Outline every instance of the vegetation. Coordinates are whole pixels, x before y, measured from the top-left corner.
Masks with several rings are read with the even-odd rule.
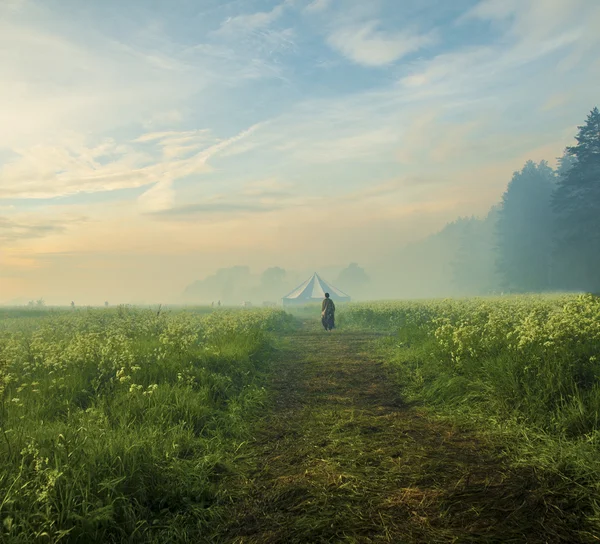
[[[513,542],[544,543],[557,541],[552,537],[563,522],[553,509],[534,503],[538,491],[526,469],[510,469],[498,454],[498,447],[478,436],[477,432],[424,417],[423,410],[403,402],[398,388],[372,349],[382,333],[348,330],[326,335],[315,320],[284,339],[271,385],[272,400],[256,434],[256,441],[244,461],[249,467],[229,482],[232,495],[230,510],[212,542],[290,544],[337,542],[360,543],[398,543]],[[569,536],[576,534],[572,529],[566,531]]]
[[[585,125],[579,127],[579,131],[576,137],[577,145],[567,148],[566,152],[570,160],[565,161],[557,189],[553,196],[553,205],[556,216],[556,245],[558,262],[560,266],[561,281],[568,287],[600,292],[600,278],[598,272],[600,264],[600,239],[597,234],[600,228],[600,216],[598,212],[600,205],[600,111],[595,107],[588,116]]]
[[[545,292],[557,290],[600,292],[598,274],[600,249],[598,238],[590,234],[600,229],[598,209],[600,209],[600,112],[595,107],[588,116],[585,124],[579,127],[575,145],[567,148],[555,171],[544,160],[538,164],[528,161],[520,171],[514,173],[498,207],[493,209],[485,219],[461,219],[443,232],[446,244],[458,239],[458,248],[452,248],[453,286],[446,285],[445,293],[472,294]],[[494,228],[490,229],[490,217],[493,216]],[[495,270],[489,268],[490,262],[495,262]],[[460,235],[451,236],[458,228]]]
[[[146,542],[199,541],[211,519],[217,516],[222,477],[229,469],[237,451],[250,432],[248,416],[263,402],[265,372],[268,368],[271,333],[288,328],[291,320],[281,311],[193,313],[189,312],[169,313],[120,308],[115,310],[53,311],[27,318],[27,312],[5,312],[0,327],[0,457],[3,466],[0,475],[0,541],[15,542]]]
[[[544,291],[550,289],[552,284],[553,226],[553,216],[550,204],[556,181],[555,173],[544,160],[538,164],[528,161],[521,171],[515,173],[504,194],[497,222],[498,264],[504,290],[520,292]]]
[[[598,507],[600,492],[597,477],[600,466],[600,369],[598,362],[600,339],[600,299],[591,295],[521,296],[496,298],[350,305],[340,318],[346,326],[389,330],[394,333],[383,349],[402,386],[405,398],[421,402],[454,421],[467,422],[500,437],[514,464],[539,467],[539,477],[546,479],[548,497],[560,497],[561,515],[574,516],[573,524],[581,523],[586,535],[599,534]]]
[[[295,317],[278,310],[234,311],[201,308],[170,312],[119,307],[115,309],[5,311],[0,322],[0,458],[0,542],[281,542],[593,542],[600,529],[600,484],[600,368],[597,360],[600,341],[600,299],[591,295],[524,295],[492,298],[369,303],[340,305],[337,332],[324,334],[318,320],[319,306],[295,309]]]

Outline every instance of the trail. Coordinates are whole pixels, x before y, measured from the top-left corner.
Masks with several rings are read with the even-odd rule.
[[[329,334],[307,323],[298,331],[285,338],[273,378],[274,401],[244,462],[245,469],[231,483],[231,501],[218,534],[210,541],[238,543],[314,543],[337,542],[377,543],[510,542],[558,542],[539,532],[544,520],[529,519],[530,507],[544,499],[536,495],[533,477],[526,470],[518,473],[504,466],[498,449],[469,432],[429,419],[417,408],[404,404],[382,361],[374,357],[376,334],[335,331]]]

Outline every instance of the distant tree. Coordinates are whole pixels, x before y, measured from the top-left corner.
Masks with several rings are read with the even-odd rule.
[[[552,202],[557,217],[556,226],[556,256],[561,266],[562,278],[565,287],[600,292],[600,112],[596,106],[589,114],[584,125],[578,127],[579,131],[576,137],[577,144],[565,150],[571,161],[559,180]]]
[[[282,285],[286,278],[286,271],[279,267],[272,267],[267,269],[263,272],[261,276],[260,281],[262,287],[267,289],[271,289],[276,286],[278,287]]]
[[[505,289],[519,292],[549,290],[552,280],[552,248],[553,216],[551,204],[552,193],[555,187],[555,173],[544,160],[538,164],[528,161],[520,172],[515,172],[503,196],[497,222],[498,258],[498,267]]]
[[[41,298],[36,301],[36,306],[39,307],[43,307],[45,306],[45,302],[43,298]]]
[[[472,281],[473,271],[473,261],[477,255],[476,248],[472,245],[478,229],[479,220],[474,217],[469,218],[465,217],[459,217],[454,223],[457,239],[456,252],[451,262],[452,278],[453,283],[461,294],[475,294]]]
[[[491,293],[497,289],[499,282],[495,263],[496,231],[496,225],[498,214],[498,207],[493,207],[484,219],[473,218],[462,218],[455,222],[457,230],[458,246],[451,263],[453,284],[459,295],[481,295]]]
[[[351,263],[341,271],[337,279],[337,283],[340,288],[347,292],[348,295],[353,296],[359,296],[364,294],[365,289],[369,283],[370,279],[365,270],[356,263]]]
[[[234,266],[232,267],[219,269],[214,275],[209,276],[203,280],[197,281],[187,287],[184,292],[184,297],[190,300],[206,302],[219,298],[223,303],[234,304],[238,304],[243,299],[251,284],[252,278],[249,267],[245,266]]]
[[[279,300],[289,290],[289,286],[287,282],[287,272],[283,268],[275,266],[264,270],[259,279],[259,285],[251,290],[251,298],[265,302],[273,300]]]

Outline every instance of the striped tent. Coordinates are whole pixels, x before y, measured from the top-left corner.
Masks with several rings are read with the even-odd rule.
[[[335,302],[348,302],[351,300],[350,296],[333,286],[324,280],[316,273],[314,275],[288,294],[282,300],[284,306],[303,305],[322,301],[326,293],[330,293],[330,298]]]

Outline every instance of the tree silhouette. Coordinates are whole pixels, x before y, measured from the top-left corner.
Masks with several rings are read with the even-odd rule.
[[[555,187],[555,173],[544,160],[537,164],[529,160],[520,172],[515,172],[503,196],[497,224],[498,248],[498,268],[503,280],[505,290],[521,292],[546,290],[550,288],[551,278],[553,215],[551,205],[552,193]]]
[[[600,111],[595,107],[588,116],[584,125],[578,127],[579,131],[576,137],[577,145],[567,148],[566,152],[572,158],[571,163],[559,180],[558,186],[553,196],[553,207],[556,213],[556,257],[560,264],[561,279],[565,287],[600,292]]]

